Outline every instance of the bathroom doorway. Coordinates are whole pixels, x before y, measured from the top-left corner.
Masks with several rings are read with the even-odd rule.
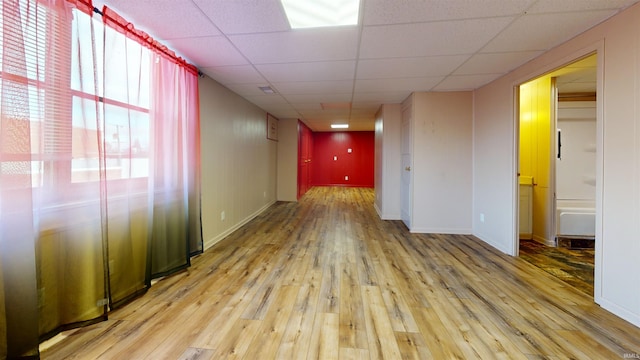
[[[526,260],[593,296],[594,276],[596,203],[597,107],[597,55],[593,54],[519,86],[519,122],[520,129],[519,164],[519,226],[520,232],[519,255]]]

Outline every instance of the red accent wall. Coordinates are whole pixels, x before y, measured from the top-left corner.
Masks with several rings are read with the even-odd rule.
[[[365,187],[374,187],[374,172],[375,132],[313,132],[313,153],[312,184],[320,186],[335,185]],[[349,180],[344,180],[347,175]],[[350,154],[347,150],[352,149]]]

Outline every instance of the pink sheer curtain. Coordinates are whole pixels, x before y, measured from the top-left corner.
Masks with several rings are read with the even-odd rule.
[[[78,324],[102,318],[106,315],[106,307],[95,302],[106,296],[102,246],[100,183],[73,184],[72,177],[73,156],[79,152],[74,140],[76,134],[94,144],[83,149],[95,151],[97,138],[75,130],[74,121],[92,122],[95,130],[97,109],[95,99],[90,99],[89,114],[75,116],[73,108],[74,96],[70,84],[73,58],[90,58],[94,55],[72,48],[74,7],[90,13],[92,7],[90,1],[34,0],[6,0],[1,4],[2,20],[0,98],[0,235],[1,300],[0,327],[4,333],[0,341],[0,354],[10,358],[37,356],[40,337],[58,331],[68,324]]]
[[[152,277],[161,276],[183,266],[188,264],[189,255],[202,251],[202,240],[200,230],[200,216],[184,216],[184,214],[199,214],[200,198],[199,120],[198,91],[197,76],[171,59],[161,54],[156,54],[152,69],[152,86],[151,127],[153,136],[150,157],[152,158],[149,181],[154,194],[154,207],[153,218],[155,222],[152,245]],[[176,255],[186,252],[187,264]],[[176,224],[177,217],[187,219],[184,223]],[[173,239],[187,238],[187,245]]]
[[[128,266],[122,269],[112,269],[110,278],[111,302],[116,306],[148,288],[152,278],[166,275],[188,266],[191,255],[202,251],[202,242],[200,220],[200,157],[197,71],[164,47],[107,7],[103,7],[103,18],[105,25],[105,74],[104,97],[128,104],[127,113],[117,114],[105,106],[105,134],[120,124],[117,136],[120,146],[126,149],[137,149],[124,154],[132,166],[130,179],[121,179],[117,187],[107,187],[107,203],[110,210],[108,232],[109,264]],[[146,169],[144,174],[134,175],[134,169]],[[137,133],[146,127],[146,138]],[[128,92],[119,90],[126,81]]]
[[[197,71],[105,7],[104,24],[92,18],[93,8],[90,0],[4,0],[0,5],[2,31],[0,35],[0,211],[0,358],[37,357],[39,341],[66,329],[106,319],[108,309],[117,306],[142,293],[150,286],[151,278],[165,275],[189,265],[189,256],[202,251],[200,220],[200,159]]]

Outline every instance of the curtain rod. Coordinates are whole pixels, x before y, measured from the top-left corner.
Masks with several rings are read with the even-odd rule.
[[[103,11],[98,8],[94,6],[93,8],[93,12],[99,14],[100,16],[104,16],[104,15]],[[201,70],[194,66],[195,67],[197,71],[197,75],[200,77],[204,77],[204,73]]]

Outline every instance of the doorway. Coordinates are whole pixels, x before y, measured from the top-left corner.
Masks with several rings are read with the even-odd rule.
[[[596,211],[597,105],[597,54],[592,54],[519,86],[519,130],[520,140],[518,157],[519,161],[519,256],[588,294],[594,295],[595,246],[596,238]]]

